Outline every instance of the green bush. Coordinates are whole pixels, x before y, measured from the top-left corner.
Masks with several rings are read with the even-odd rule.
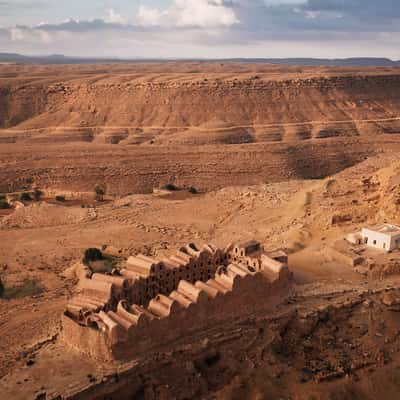
[[[35,279],[25,278],[22,284],[9,288],[3,288],[3,293],[1,297],[5,299],[16,299],[36,295],[42,293],[43,289],[39,282]]]
[[[0,209],[7,209],[11,208],[10,204],[6,201],[8,200],[2,199],[0,199]]]
[[[176,191],[180,190],[180,188],[174,184],[173,183],[169,183],[165,185],[161,188],[164,190],[172,191]]]
[[[102,252],[97,248],[89,248],[85,250],[85,251],[83,259],[83,263],[86,265],[90,263],[91,262],[102,260],[104,259]]]
[[[27,192],[23,192],[20,196],[20,200],[23,201],[31,201],[32,199],[31,194]]]
[[[57,195],[55,198],[56,201],[61,202],[65,202],[66,200],[65,196],[63,195]]]
[[[95,197],[97,201],[102,201],[104,200],[104,196],[106,193],[106,191],[104,187],[100,185],[96,185],[94,190],[95,192]]]
[[[36,188],[35,187],[33,194],[34,199],[38,202],[43,195],[43,193],[40,189]]]

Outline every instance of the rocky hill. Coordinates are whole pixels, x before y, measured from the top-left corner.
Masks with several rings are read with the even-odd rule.
[[[101,143],[126,144],[150,143],[154,144],[227,144],[302,140],[344,136],[391,134],[400,132],[400,122],[398,112],[400,101],[400,75],[396,68],[367,68],[354,72],[353,68],[328,68],[261,66],[245,65],[221,67],[211,64],[165,65],[164,72],[159,65],[84,66],[80,72],[76,66],[64,66],[64,75],[60,66],[34,66],[28,74],[26,65],[13,69],[9,66],[0,67],[0,104],[3,111],[0,115],[0,140],[4,143],[24,140],[46,142],[62,142],[81,141]]]
[[[75,65],[0,65],[0,192],[25,190],[27,180],[44,189],[61,189],[73,191],[90,191],[100,182],[113,194],[147,193],[157,186],[171,182],[181,186],[193,186],[205,190],[221,188],[227,185],[255,184],[299,178],[321,178],[335,173],[379,152],[398,150],[400,127],[400,72],[395,68],[325,67],[278,66],[269,64],[174,62],[158,63]]]

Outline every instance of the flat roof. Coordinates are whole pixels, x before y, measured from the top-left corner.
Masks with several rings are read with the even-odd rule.
[[[385,224],[379,224],[365,228],[364,229],[377,232],[386,234],[390,236],[393,236],[400,235],[400,227],[396,225],[383,223]]]

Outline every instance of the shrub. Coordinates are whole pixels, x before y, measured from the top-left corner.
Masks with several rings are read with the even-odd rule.
[[[20,200],[23,201],[31,201],[32,199],[31,194],[27,192],[23,192],[20,196]]]
[[[66,200],[65,196],[63,195],[57,195],[55,198],[56,201],[61,202],[65,202]]]
[[[85,250],[85,251],[83,259],[83,263],[87,265],[88,264],[91,262],[102,260],[103,260],[103,256],[102,251],[96,248],[89,248]]]
[[[170,191],[176,191],[180,190],[180,188],[176,186],[176,185],[172,183],[169,183],[165,185],[162,188],[162,189]]]
[[[104,200],[104,196],[106,193],[106,191],[104,187],[100,185],[96,185],[95,190],[94,188],[95,193],[95,197],[97,201],[102,201]]]
[[[7,209],[11,208],[10,204],[8,203],[6,199],[0,199],[0,209]]]
[[[2,298],[4,294],[5,289],[4,287],[4,283],[3,285],[1,278],[0,281],[0,298]]]
[[[43,288],[37,280],[28,278],[25,278],[23,282],[19,285],[13,287],[7,288],[3,288],[3,293],[2,297],[6,299],[16,299],[39,294],[43,292]]]
[[[38,202],[43,195],[43,193],[40,189],[36,188],[35,187],[33,194],[34,199]]]
[[[194,194],[198,194],[198,192],[196,188],[195,187],[191,187],[188,189],[189,193]]]

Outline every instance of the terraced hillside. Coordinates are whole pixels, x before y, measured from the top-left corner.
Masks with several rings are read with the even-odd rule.
[[[74,191],[90,191],[99,182],[113,194],[145,193],[162,184],[170,182],[210,190],[230,185],[274,182],[296,178],[304,179],[325,177],[357,163],[374,154],[398,149],[400,136],[400,70],[395,68],[370,68],[286,67],[263,64],[177,63],[132,64],[68,66],[0,65],[0,192],[24,190],[27,181],[45,189],[62,189]]]
[[[349,68],[278,67],[265,65],[173,64],[141,64],[109,66],[85,66],[78,70],[76,66],[40,66],[0,67],[0,102],[2,109],[0,116],[0,139],[3,143],[19,141],[40,142],[67,142],[76,141],[119,144],[229,144],[259,142],[284,142],[296,140],[322,139],[328,137],[391,134],[400,132],[400,116],[398,112],[400,104],[400,73],[396,68],[367,68],[357,72]]]

